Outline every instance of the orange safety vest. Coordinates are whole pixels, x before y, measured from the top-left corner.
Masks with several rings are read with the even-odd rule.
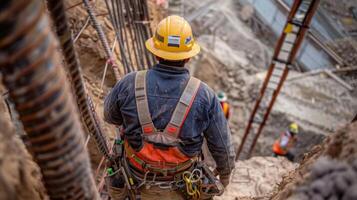
[[[280,143],[280,139],[279,139],[275,141],[273,145],[273,151],[275,154],[282,155],[286,155],[287,153],[287,151],[281,148]]]
[[[126,156],[132,166],[144,172],[148,171],[153,172],[163,172],[166,176],[167,172],[171,174],[188,168],[198,157],[193,158],[186,156],[178,147],[182,141],[179,138],[180,131],[191,108],[201,81],[193,77],[190,78],[167,126],[163,131],[158,131],[153,124],[149,110],[146,89],[146,71],[140,71],[136,73],[135,84],[135,95],[138,114],[143,136],[143,147],[138,151],[133,150],[127,141],[125,141],[125,146]],[[165,145],[165,149],[161,147]]]
[[[228,119],[230,114],[230,107],[228,103],[226,102],[221,102],[222,109],[225,117],[227,118],[225,119]]]
[[[288,151],[288,150],[292,145],[293,147],[293,136],[289,136],[289,140],[287,145],[288,146],[284,148],[280,145],[282,137],[286,134],[284,133],[282,133],[279,139],[274,142],[273,147],[273,151],[275,154],[282,155],[286,155]]]

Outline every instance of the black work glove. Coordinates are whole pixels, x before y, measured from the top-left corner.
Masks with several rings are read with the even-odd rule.
[[[230,174],[225,174],[227,175],[219,175],[220,181],[225,188],[226,188],[227,184],[228,185],[230,181]]]

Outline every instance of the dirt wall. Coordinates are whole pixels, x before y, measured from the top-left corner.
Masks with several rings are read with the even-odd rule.
[[[33,161],[31,155],[27,152],[23,143],[10,122],[10,118],[2,98],[0,98],[0,147],[0,199],[9,200],[15,200],[13,199],[23,200],[34,199],[32,200],[48,199],[43,184],[42,186],[40,170],[37,165]],[[4,91],[0,89],[1,94]]]
[[[272,197],[273,200],[294,199],[356,199],[357,197],[355,190],[357,183],[356,161],[357,157],[357,123],[354,123],[341,129],[334,134],[325,139],[323,143],[314,147],[312,151],[307,154],[297,169],[286,175]]]

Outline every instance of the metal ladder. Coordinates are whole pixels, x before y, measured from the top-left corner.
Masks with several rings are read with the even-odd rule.
[[[267,74],[252,112],[242,140],[236,155],[236,160],[244,160],[249,158],[262,131],[277,97],[287,76],[289,71],[289,67],[292,63],[303,40],[312,18],[318,6],[319,0],[295,0],[287,19],[287,22],[283,31],[277,43],[271,64],[270,65]]]

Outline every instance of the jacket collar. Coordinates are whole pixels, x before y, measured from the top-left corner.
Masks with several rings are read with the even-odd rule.
[[[161,72],[164,72],[174,74],[184,74],[189,73],[189,71],[186,67],[182,67],[172,66],[161,64],[156,64],[155,66],[154,64],[153,70]]]

